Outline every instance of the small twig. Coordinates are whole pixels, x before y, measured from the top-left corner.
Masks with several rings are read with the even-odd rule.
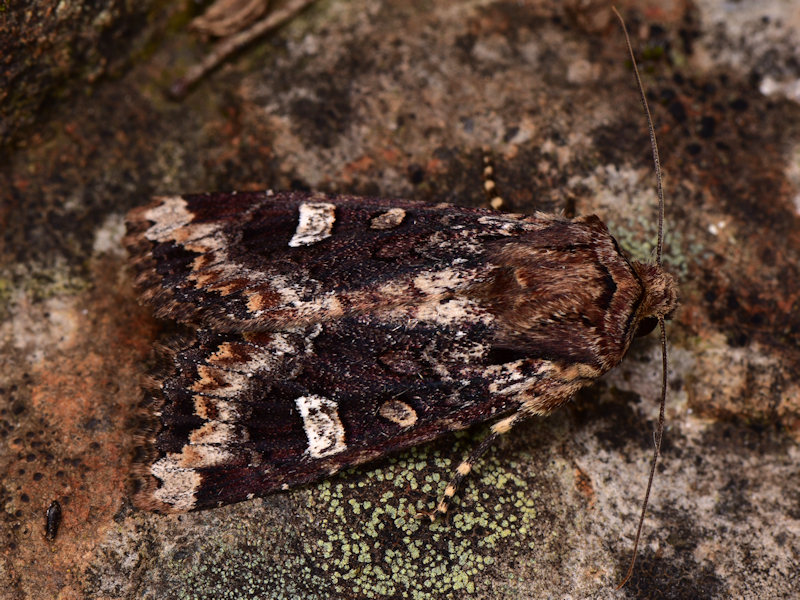
[[[230,56],[260,37],[283,24],[316,0],[288,0],[286,3],[272,11],[263,19],[246,30],[220,41],[212,51],[201,61],[189,69],[185,75],[173,83],[169,89],[169,96],[175,99],[182,99],[196,83]]]

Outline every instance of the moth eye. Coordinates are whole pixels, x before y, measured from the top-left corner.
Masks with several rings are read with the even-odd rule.
[[[646,317],[639,322],[635,336],[638,337],[646,336],[654,330],[658,323],[658,319],[654,317]]]

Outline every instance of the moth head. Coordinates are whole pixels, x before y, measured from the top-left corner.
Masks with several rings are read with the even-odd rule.
[[[676,310],[678,303],[677,283],[672,275],[664,271],[659,265],[643,263],[635,263],[634,266],[645,289],[644,299],[639,311],[640,319],[637,335],[645,335],[653,330],[659,318],[670,319]]]

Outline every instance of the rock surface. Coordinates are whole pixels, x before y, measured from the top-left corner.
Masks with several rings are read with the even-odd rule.
[[[421,503],[430,502],[483,429],[448,438],[306,488],[203,513],[166,517],[133,511],[125,488],[135,437],[129,425],[150,348],[166,327],[136,303],[120,245],[124,214],[153,194],[224,189],[307,189],[486,205],[481,179],[483,147],[493,154],[505,210],[597,213],[632,255],[645,259],[655,240],[655,195],[647,132],[619,29],[605,2],[592,0],[385,2],[323,0],[212,73],[181,104],[164,99],[164,88],[209,49],[183,28],[190,15],[155,5],[102,51],[120,72],[90,80],[68,68],[60,80],[68,92],[25,104],[25,119],[3,111],[4,159],[0,168],[0,465],[2,502],[0,596],[10,598],[450,598],[466,594],[483,598],[796,598],[800,555],[800,146],[799,10],[788,2],[735,3],[704,1],[618,2],[633,36],[655,119],[667,184],[665,265],[680,279],[682,306],[668,328],[671,363],[666,436],[636,573],[625,589],[613,590],[627,567],[651,449],[660,375],[660,351],[655,335],[638,341],[623,364],[553,417],[524,424],[491,452],[467,483],[449,523],[422,524],[409,515]],[[63,522],[56,541],[44,540],[44,513],[54,498],[62,504]],[[117,31],[127,12],[106,1],[108,31]],[[38,91],[41,80],[22,70],[16,80]],[[37,44],[30,43],[9,61],[28,61]],[[14,31],[33,35],[32,23],[17,19]],[[140,40],[159,40],[144,53]]]

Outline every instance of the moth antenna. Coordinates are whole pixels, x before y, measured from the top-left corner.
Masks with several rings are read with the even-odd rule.
[[[656,432],[654,438],[654,451],[650,467],[648,481],[639,519],[631,561],[626,574],[616,589],[622,588],[630,579],[633,573],[645,517],[650,496],[663,435],[665,415],[668,363],[665,324],[663,316],[659,316],[658,320],[662,351],[662,379],[659,415]],[[661,167],[654,126],[650,111],[625,22],[616,7],[612,6],[612,10],[620,22],[633,68],[642,106],[646,115],[657,182],[658,210],[657,264],[662,267],[663,243],[664,199]]]
[[[647,100],[625,22],[616,7],[612,6],[612,10],[619,20],[623,31],[628,51],[630,56],[642,106],[646,115],[657,182],[658,210],[657,262],[658,266],[662,266],[663,242],[664,198],[661,166],[655,131],[651,114]]]

